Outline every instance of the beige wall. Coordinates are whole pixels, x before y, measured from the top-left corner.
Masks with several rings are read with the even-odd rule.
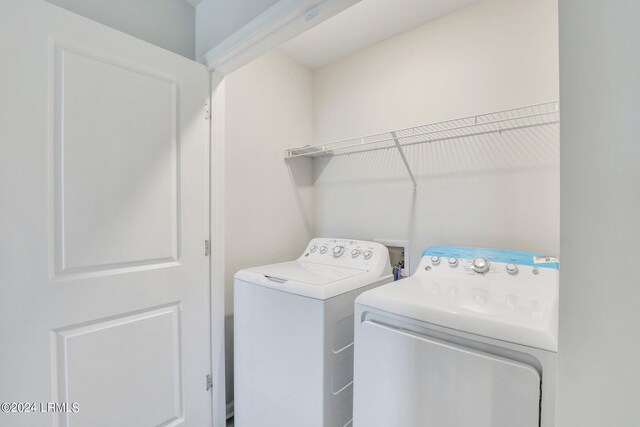
[[[634,427],[639,425],[638,404],[640,377],[638,358],[640,351],[640,281],[637,270],[640,253],[640,118],[640,1],[560,0],[561,108],[562,117],[561,230],[561,251],[562,259],[560,297],[559,366],[559,427]]]
[[[407,149],[407,156],[418,178],[418,191],[415,195],[397,151],[380,151],[315,161],[315,235],[365,238],[409,239],[414,264],[424,247],[437,244],[486,246],[529,250],[557,254],[559,250],[559,164],[558,133],[554,132],[540,131],[489,136],[468,141],[425,144]],[[485,0],[406,33],[402,34],[314,72],[314,143],[324,142],[558,99],[557,0]]]
[[[226,117],[225,254],[227,333],[227,374],[232,376],[232,348],[233,276],[239,269],[297,258],[312,236],[312,170],[309,159],[289,165],[283,159],[284,150],[289,147],[311,143],[313,130],[312,99],[312,75],[310,70],[299,65],[282,54],[274,51],[233,73],[226,79]],[[227,401],[233,401],[230,378],[228,378]]]

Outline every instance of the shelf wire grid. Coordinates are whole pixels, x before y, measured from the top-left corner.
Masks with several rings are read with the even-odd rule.
[[[559,123],[559,103],[554,101],[517,108],[428,124],[371,135],[337,141],[325,144],[289,149],[285,151],[285,158],[335,156],[376,150],[393,149],[398,148],[402,154],[401,148],[417,144],[451,140],[473,136],[484,135]]]

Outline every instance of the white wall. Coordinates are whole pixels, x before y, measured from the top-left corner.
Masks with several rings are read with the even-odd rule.
[[[242,268],[294,259],[298,257],[312,236],[312,168],[309,160],[288,165],[283,158],[283,151],[291,146],[311,144],[313,135],[312,94],[312,72],[278,52],[272,52],[232,73],[226,80],[226,112],[225,236],[226,245],[225,254],[227,333],[227,402],[233,401],[232,380],[233,369],[232,350],[233,275]]]
[[[638,366],[640,313],[640,280],[636,271],[640,254],[640,107],[640,25],[640,2],[633,0],[608,1],[592,0],[560,0],[561,108],[562,117],[561,230],[561,247],[562,261],[560,295],[559,374],[559,427],[639,426],[638,404],[640,373]]]
[[[184,0],[70,0],[45,0],[51,3],[151,43],[191,59],[195,59],[195,9]]]
[[[196,23],[196,57],[199,58],[236,31],[248,23],[274,4],[279,0],[245,0],[241,1],[235,0],[204,0],[197,6]]]
[[[559,250],[559,156],[557,132],[539,131],[526,133],[479,138],[471,141],[425,144],[407,149],[407,156],[418,178],[418,191],[415,195],[397,151],[380,151],[315,161],[315,234],[320,236],[407,239],[411,241],[413,265],[422,250],[430,245],[470,245],[521,249],[557,254]],[[314,93],[315,143],[324,142],[558,99],[557,0],[486,0],[395,37],[314,72]]]

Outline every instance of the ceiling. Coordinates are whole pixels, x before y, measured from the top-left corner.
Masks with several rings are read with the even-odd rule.
[[[361,0],[360,2],[339,14],[323,22],[281,46],[282,51],[300,63],[310,68],[317,68],[328,64],[394,36],[412,29],[459,9],[467,6],[480,0]]]

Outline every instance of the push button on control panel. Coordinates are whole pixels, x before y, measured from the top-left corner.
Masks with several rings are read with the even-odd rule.
[[[487,304],[489,298],[489,294],[486,290],[480,289],[474,289],[472,293],[472,297],[474,302],[478,305],[483,306]]]
[[[505,298],[505,302],[508,307],[515,310],[517,308],[518,300],[517,296],[513,295],[507,295]]]

